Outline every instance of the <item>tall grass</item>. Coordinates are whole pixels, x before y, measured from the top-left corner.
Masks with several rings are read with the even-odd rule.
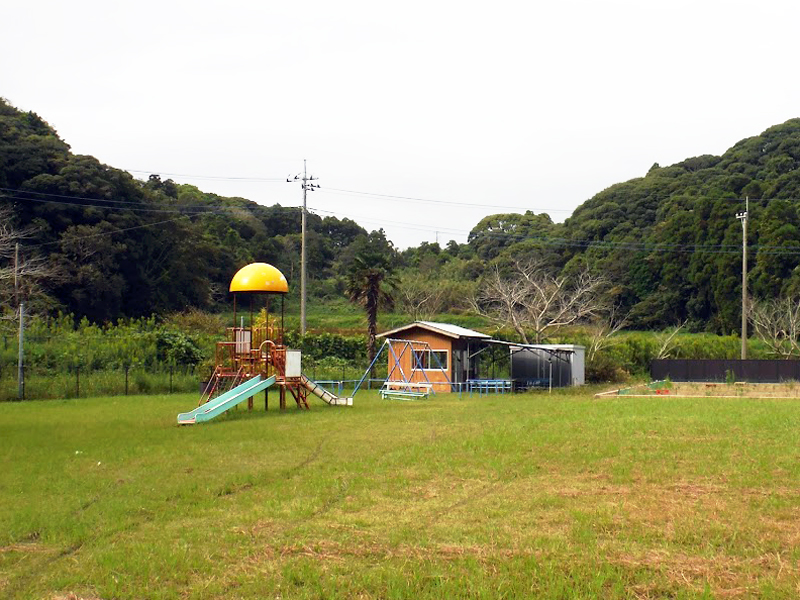
[[[199,378],[193,368],[162,366],[158,368],[146,369],[142,368],[93,371],[77,368],[43,374],[39,372],[26,373],[24,379],[24,399],[29,400],[61,399],[165,393],[199,393]],[[0,402],[19,399],[19,385],[16,377],[0,377]]]
[[[374,394],[359,394],[352,409],[332,408],[316,402],[310,411],[233,411],[204,426],[176,428],[174,415],[193,406],[194,396],[148,396],[0,405],[0,506],[0,597],[23,598],[453,598],[792,598],[800,581],[796,515],[800,509],[800,402],[703,399],[594,400],[587,394],[563,393],[472,398],[444,395],[411,404],[382,401]]]
[[[36,317],[26,320],[25,341],[25,361],[28,369],[44,373],[54,369],[62,369],[79,367],[90,370],[114,369],[128,367],[153,367],[172,358],[171,353],[175,345],[181,344],[206,348],[208,353],[212,350],[214,341],[224,334],[224,330],[214,336],[202,331],[186,332],[172,329],[158,322],[156,318],[126,320],[111,324],[99,325],[83,319],[76,323],[71,316],[62,315],[54,318]],[[16,332],[5,328],[2,332],[3,339],[0,348],[0,365],[3,373],[17,365],[18,343]]]

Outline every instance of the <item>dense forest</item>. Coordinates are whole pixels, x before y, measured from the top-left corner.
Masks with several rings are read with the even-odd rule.
[[[468,303],[490,273],[506,273],[516,264],[533,259],[562,276],[588,270],[608,277],[614,303],[628,314],[628,327],[654,330],[685,322],[691,330],[728,334],[737,330],[740,314],[741,276],[741,226],[735,216],[749,197],[750,292],[757,298],[771,298],[800,293],[800,119],[794,119],[738,143],[721,156],[699,156],[671,166],[654,165],[645,176],[610,187],[583,203],[565,223],[554,223],[547,214],[499,214],[487,216],[474,227],[466,244],[425,244],[399,252],[381,231],[368,232],[352,220],[308,214],[309,294],[320,301],[346,298],[352,266],[378,251],[393,272],[386,280],[397,306],[414,318],[467,309]],[[37,114],[18,110],[0,99],[0,297],[6,310],[24,298],[33,310],[44,313],[59,311],[96,322],[169,313],[192,307],[214,310],[223,306],[231,273],[255,259],[277,265],[293,283],[299,280],[300,213],[298,208],[260,205],[245,199],[222,197],[154,175],[143,181],[88,156],[72,154],[67,143]],[[19,287],[15,292],[13,281],[14,246],[20,242]]]

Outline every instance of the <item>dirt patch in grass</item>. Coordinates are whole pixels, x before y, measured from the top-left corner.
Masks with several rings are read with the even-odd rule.
[[[672,383],[672,389],[666,390],[671,394],[696,397],[709,396],[729,396],[755,398],[800,398],[800,384],[795,382],[777,384],[763,383],[735,383],[731,384],[719,383]]]
[[[800,382],[770,383],[747,383],[743,382],[729,383],[699,382],[654,382],[648,384],[600,393],[595,397],[624,396],[689,397],[693,398],[702,397],[768,398],[800,399]]]
[[[707,587],[717,598],[742,598],[757,595],[764,580],[791,585],[800,575],[797,563],[775,552],[753,557],[742,557],[719,554],[702,556],[656,549],[623,552],[611,547],[603,547],[603,561],[621,568],[632,574],[646,572],[655,574],[647,584],[634,585],[631,590],[637,598],[661,598],[671,590],[684,589],[701,595]],[[529,557],[546,558],[546,553],[534,548],[499,548],[495,546],[440,544],[419,546],[402,544],[394,547],[378,543],[365,541],[345,544],[327,540],[320,540],[312,544],[300,544],[288,545],[275,549],[268,547],[261,554],[250,557],[253,564],[266,560],[308,558],[329,564],[346,564],[354,561],[373,563],[390,561],[443,562],[464,559],[476,560],[487,569],[500,562]],[[591,556],[583,555],[576,548],[569,564],[594,561]]]
[[[378,543],[366,542],[344,544],[328,540],[321,540],[310,545],[290,545],[280,548],[277,553],[281,556],[304,556],[335,561],[345,561],[351,558],[378,559],[383,560],[397,559],[430,560],[450,560],[458,558],[467,557],[482,561],[535,555],[539,554],[535,549],[496,548],[491,546],[475,545],[438,544],[421,546],[404,544],[393,546]],[[267,556],[271,555],[273,551],[268,551]]]
[[[37,542],[20,542],[0,547],[0,554],[9,553],[15,553],[36,554],[48,552],[54,552],[53,548]]]
[[[759,593],[761,580],[768,576],[774,582],[790,583],[796,580],[800,572],[796,563],[775,553],[749,558],[734,557],[723,555],[701,556],[672,553],[651,549],[638,554],[620,554],[610,560],[630,570],[646,569],[650,571],[660,572],[671,586],[682,589],[689,589],[701,595],[708,585],[715,597],[724,598],[734,598],[751,597]],[[637,585],[633,592],[640,598],[653,598],[662,597],[657,584]]]

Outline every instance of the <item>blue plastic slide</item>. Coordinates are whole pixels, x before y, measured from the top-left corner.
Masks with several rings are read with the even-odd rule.
[[[214,398],[192,411],[178,415],[177,420],[179,425],[193,424],[210,420],[238,404],[273,385],[276,380],[275,376],[264,379],[259,375],[223,394]]]

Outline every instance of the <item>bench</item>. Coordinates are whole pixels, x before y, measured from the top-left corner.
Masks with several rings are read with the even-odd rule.
[[[386,381],[381,388],[380,393],[382,399],[411,400],[428,397],[432,390],[432,385],[428,383],[406,382],[398,382]]]

